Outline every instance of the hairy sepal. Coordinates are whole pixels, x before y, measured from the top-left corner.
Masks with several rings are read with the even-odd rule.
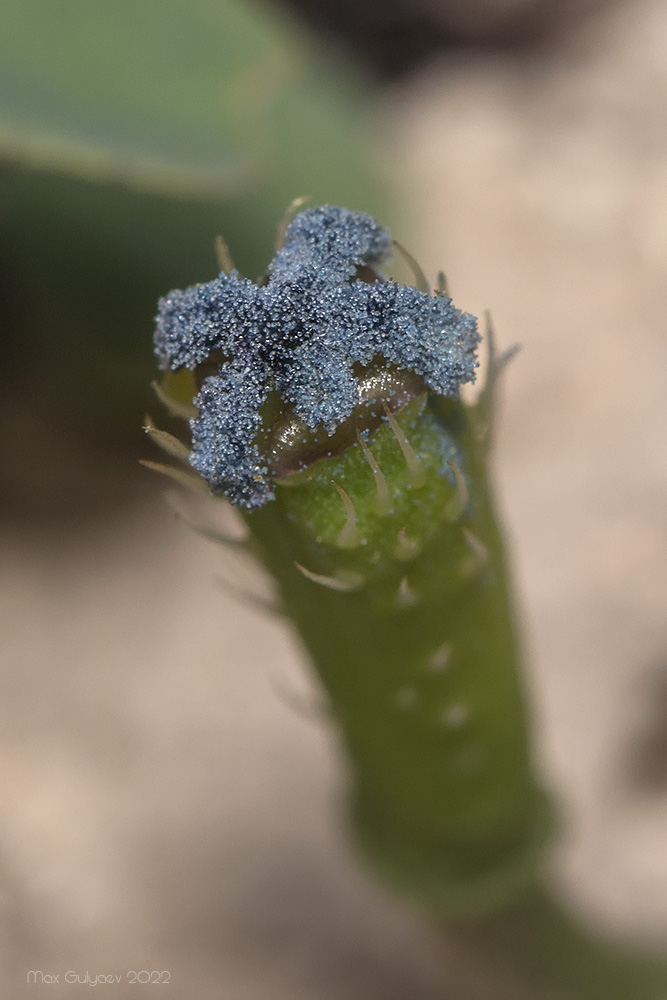
[[[521,663],[502,548],[486,474],[486,441],[480,432],[482,411],[456,400],[417,399],[368,437],[337,458],[322,460],[277,488],[277,501],[245,516],[280,587],[283,604],[306,645],[329,696],[350,761],[353,780],[352,813],[358,843],[375,868],[404,891],[443,914],[475,914],[505,903],[534,881],[551,827],[551,815],[533,772],[522,686]],[[370,450],[386,482],[389,508],[379,515],[378,482],[365,451]],[[418,465],[408,459],[399,439],[401,430]]]

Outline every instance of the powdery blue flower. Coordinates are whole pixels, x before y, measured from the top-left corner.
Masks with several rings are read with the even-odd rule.
[[[270,391],[276,391],[310,430],[323,426],[329,435],[350,416],[361,399],[353,365],[366,366],[378,360],[419,375],[434,393],[457,397],[461,383],[473,381],[478,337],[475,318],[456,309],[447,296],[431,296],[414,288],[383,280],[367,282],[358,277],[360,267],[379,267],[393,246],[389,233],[369,216],[329,205],[298,214],[287,229],[284,245],[276,254],[266,283],[259,286],[233,272],[205,284],[172,293],[160,300],[154,345],[162,369],[194,369],[215,352],[223,357],[217,374],[206,378],[195,401],[200,415],[192,421],[193,448],[189,461],[216,492],[223,493],[235,504],[252,509],[275,497],[266,460],[257,442],[263,427],[261,409]]]

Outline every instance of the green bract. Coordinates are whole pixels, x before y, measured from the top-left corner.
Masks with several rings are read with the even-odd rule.
[[[496,527],[486,475],[482,407],[434,397],[414,400],[374,433],[336,458],[322,460],[278,486],[276,502],[244,516],[268,566],[277,580],[285,612],[294,621],[328,693],[353,770],[355,831],[366,854],[387,878],[443,913],[471,913],[514,895],[533,880],[550,823],[545,800],[533,777],[519,671],[520,658],[508,595],[502,546]]]

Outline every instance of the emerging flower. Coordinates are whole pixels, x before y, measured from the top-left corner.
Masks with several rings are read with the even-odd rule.
[[[226,495],[233,503],[250,509],[275,498],[271,477],[265,421],[269,393],[304,427],[330,436],[368,399],[363,377],[371,370],[387,373],[387,366],[418,377],[429,390],[442,395],[458,396],[460,384],[475,380],[477,332],[475,318],[456,309],[449,298],[383,279],[376,269],[392,251],[391,235],[368,215],[329,205],[303,212],[291,222],[264,282],[259,286],[231,271],[208,283],[172,293],[160,300],[154,346],[162,369],[196,369],[205,362],[215,360],[218,372],[205,377],[195,402],[200,414],[192,421],[193,449],[189,460],[214,491]],[[386,402],[396,394],[396,386],[389,377]]]

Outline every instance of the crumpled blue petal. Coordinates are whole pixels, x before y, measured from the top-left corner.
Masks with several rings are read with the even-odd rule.
[[[236,271],[229,274],[222,274],[214,281],[189,288],[184,291],[173,291],[159,300],[154,345],[160,368],[176,370],[186,368],[192,369],[209,357],[213,350],[220,349],[226,354],[233,353],[247,338],[256,313],[257,288],[249,279],[241,278]]]
[[[160,300],[154,342],[161,368],[195,368],[217,351],[222,355],[218,376],[207,377],[195,402],[201,412],[191,423],[193,440],[190,462],[216,492],[224,493],[234,504],[252,509],[275,497],[266,462],[257,441],[263,428],[260,410],[270,390],[276,390],[309,428],[324,427],[329,435],[352,414],[361,397],[353,365],[366,366],[377,359],[420,376],[433,392],[457,397],[461,384],[475,380],[477,335],[476,318],[455,308],[447,296],[431,296],[413,287],[382,280],[367,282],[358,278],[358,268],[379,266],[393,245],[389,233],[368,215],[333,206],[323,206],[299,214],[286,230],[285,241],[270,267],[268,283],[258,286],[234,272],[183,291],[174,291]]]
[[[194,401],[199,410],[199,417],[192,420],[193,450],[190,457],[191,464],[207,481],[213,490],[228,496],[236,504],[250,508],[261,505],[274,497],[274,490],[268,475],[268,469],[260,454],[255,440],[261,425],[259,410],[267,397],[266,370],[252,358],[241,355],[231,363],[220,365],[219,374],[205,379],[201,389]]]
[[[364,265],[379,265],[391,253],[392,241],[388,232],[371,217],[363,213],[354,213],[339,207],[326,205],[297,215],[288,228],[283,246],[277,253],[271,268],[272,276],[279,281],[289,281],[308,273],[311,284],[332,287],[354,276],[357,267]]]

